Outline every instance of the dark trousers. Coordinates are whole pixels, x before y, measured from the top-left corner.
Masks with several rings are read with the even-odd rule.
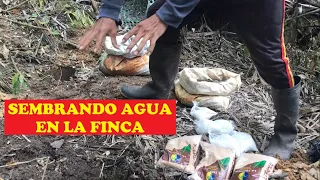
[[[197,6],[183,21],[179,28],[168,27],[165,33],[158,39],[157,43],[170,45],[179,43],[180,33],[180,29],[185,26],[200,20],[203,14],[209,20],[209,24],[215,22],[225,22],[232,26],[243,41],[250,53],[252,59],[261,77],[274,88],[279,89],[284,89],[294,87],[294,80],[289,63],[289,60],[286,55],[286,50],[284,42],[284,35],[283,30],[284,26],[285,6],[285,0],[246,0],[249,2],[244,2],[245,0],[240,0],[236,1],[232,0],[221,0],[221,2],[217,2],[217,0],[202,0]],[[153,16],[166,0],[158,0],[148,9],[148,17]]]

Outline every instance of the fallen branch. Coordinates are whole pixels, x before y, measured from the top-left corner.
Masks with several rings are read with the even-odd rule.
[[[24,135],[22,135],[23,138],[30,143],[31,143],[31,140],[29,139]]]
[[[316,7],[320,8],[320,4],[318,4],[311,2],[307,0],[301,0],[303,3]]]
[[[294,17],[288,18],[287,17],[286,22],[289,21],[302,17],[307,15],[315,13],[320,12],[320,9],[316,9],[314,10],[313,10],[306,12]]]
[[[49,157],[47,157],[46,163],[44,169],[44,171],[42,175],[42,180],[44,180],[44,179],[46,172],[49,161]]]
[[[36,56],[37,55],[41,44],[43,39],[44,34],[42,33],[39,41],[35,51],[34,56]]]
[[[0,16],[0,20],[1,19],[15,23],[20,25],[29,27],[37,29],[45,30],[49,31],[49,29],[42,27],[31,25],[24,23],[23,23],[13,20]]]
[[[8,164],[0,166],[0,168],[4,168],[14,166],[25,164],[27,164],[37,160],[42,160],[47,158],[49,157],[45,157],[43,158],[37,158],[27,161],[20,162],[16,162],[11,164]]]
[[[21,74],[21,73],[17,66],[16,65],[16,64],[13,58],[11,56],[10,58],[12,63],[16,71]]]
[[[17,5],[2,11],[3,12],[7,12],[19,7],[28,2],[27,0]]]
[[[103,176],[103,170],[105,166],[105,163],[103,162],[100,172],[99,177],[100,178],[104,177]]]

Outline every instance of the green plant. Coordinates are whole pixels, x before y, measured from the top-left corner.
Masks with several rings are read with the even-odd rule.
[[[15,95],[19,94],[22,89],[27,88],[27,84],[26,84],[24,76],[19,72],[18,72],[13,76],[12,81],[12,91],[14,92],[11,92]]]
[[[88,14],[83,10],[82,11],[79,9],[72,9],[74,10],[69,10],[65,12],[65,13],[71,22],[71,26],[74,28],[84,28],[92,26],[94,23],[94,22]]]

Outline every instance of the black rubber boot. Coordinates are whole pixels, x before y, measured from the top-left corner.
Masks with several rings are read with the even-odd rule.
[[[295,76],[295,86],[292,88],[282,90],[272,89],[272,95],[275,108],[277,115],[275,121],[274,130],[274,134],[268,146],[264,152],[265,155],[274,156],[272,157],[278,156],[284,160],[290,159],[291,155],[294,150],[294,142],[297,136],[298,131],[297,130],[296,124],[299,117],[299,99],[301,86],[300,82],[301,80],[299,76]]]
[[[180,44],[174,45],[156,44],[155,48],[153,52],[150,57],[149,68],[152,81],[143,86],[125,86],[121,87],[120,91],[122,95],[126,98],[131,99],[166,99],[170,96],[170,91],[174,83],[175,78],[178,72],[178,65],[179,67],[181,49],[182,45]]]

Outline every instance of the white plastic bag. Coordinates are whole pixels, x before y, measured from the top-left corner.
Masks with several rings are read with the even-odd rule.
[[[237,140],[229,134],[220,134],[216,135],[212,133],[209,133],[209,141],[210,143],[215,145],[219,147],[231,149],[236,155],[236,157],[239,157],[241,155],[241,151],[239,147],[241,146]]]
[[[241,144],[240,149],[241,153],[246,153],[250,151],[254,151],[257,152],[258,150],[257,146],[251,135],[245,132],[243,132],[233,131],[231,134],[232,137],[236,139],[239,144]]]
[[[209,132],[209,140],[211,144],[214,144],[220,147],[228,148],[234,150],[234,153],[235,151],[237,157],[238,157],[244,153],[246,153],[250,151],[258,151],[257,147],[251,135],[247,133],[243,132],[234,131],[229,134],[226,133],[222,134],[216,134]]]
[[[206,122],[211,120],[201,119],[199,120],[194,121],[195,126],[195,130],[198,135],[207,134],[208,132],[208,128],[207,124],[209,124]]]
[[[196,121],[195,122],[195,129],[198,135],[199,134],[206,134],[211,133],[212,135],[225,134],[229,134],[233,132],[235,127],[233,121],[227,120],[213,120],[215,121],[205,119],[201,119]]]
[[[206,107],[199,107],[199,102],[193,101],[193,106],[190,112],[190,115],[194,117],[194,118],[198,120],[203,119],[208,119],[208,120],[212,117],[218,115],[216,114],[219,114],[214,111]]]
[[[146,44],[142,49],[141,51],[137,56],[133,54],[139,45],[142,39],[132,48],[131,52],[127,54],[126,51],[127,48],[133,39],[135,37],[133,36],[126,41],[128,42],[122,43],[122,40],[125,35],[124,33],[124,35],[120,35],[116,37],[117,44],[119,45],[119,49],[115,48],[112,44],[111,38],[108,36],[106,37],[105,42],[105,49],[107,54],[114,55],[119,55],[129,59],[145,55],[148,51],[148,49],[150,45],[150,40],[148,40]]]

